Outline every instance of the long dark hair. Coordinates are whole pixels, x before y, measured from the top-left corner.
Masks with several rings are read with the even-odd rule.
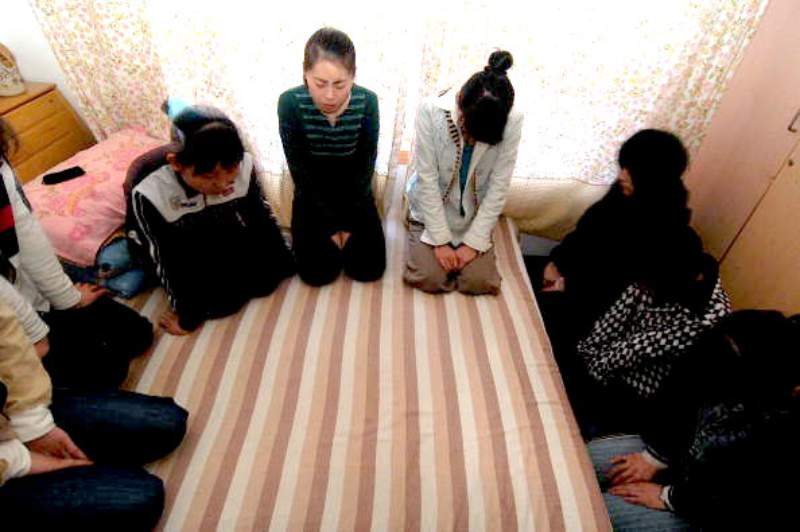
[[[619,152],[618,159],[619,167],[629,172],[633,185],[633,199],[645,209],[654,215],[673,217],[688,223],[689,219],[688,200],[688,192],[682,180],[682,176],[688,166],[689,158],[688,153],[680,139],[672,133],[656,129],[645,129],[636,133],[623,143]]]
[[[514,89],[506,73],[513,64],[513,57],[509,51],[495,51],[490,56],[487,64],[483,70],[472,75],[462,87],[459,94],[459,107],[462,113],[464,121],[463,125],[469,135],[476,140],[493,145],[499,143],[502,139],[508,116],[514,102]]]
[[[341,63],[349,74],[354,77],[356,72],[356,54],[353,42],[346,33],[334,28],[325,27],[316,31],[307,42],[304,50],[303,73],[309,71],[322,58]]]

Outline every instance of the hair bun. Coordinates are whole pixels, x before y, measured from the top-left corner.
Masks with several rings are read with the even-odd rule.
[[[505,74],[508,69],[513,65],[513,57],[510,52],[503,50],[493,52],[489,57],[488,63],[484,70],[487,71],[492,71],[498,74]]]

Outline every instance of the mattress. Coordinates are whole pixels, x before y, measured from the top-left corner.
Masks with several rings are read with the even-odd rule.
[[[494,237],[503,284],[500,296],[428,295],[401,283],[406,237],[397,200],[386,219],[388,266],[384,280],[366,285],[341,278],[328,287],[312,288],[293,277],[269,297],[254,300],[234,316],[208,322],[190,337],[159,335],[150,353],[134,361],[126,387],[142,392],[173,397],[191,413],[187,436],[177,451],[149,468],[166,482],[167,501],[160,527],[165,530],[610,530],[610,525],[591,464],[573,418],[523,264],[514,226],[507,218],[500,221]],[[141,312],[155,321],[167,305],[161,290],[138,300]]]

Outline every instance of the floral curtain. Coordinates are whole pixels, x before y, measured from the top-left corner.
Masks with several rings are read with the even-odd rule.
[[[521,189],[534,182],[570,180],[591,184],[609,184],[616,175],[615,154],[621,141],[641,127],[663,127],[677,132],[693,151],[697,148],[729,79],[766,6],[767,0],[672,0],[658,3],[630,0],[535,2],[472,0],[416,2],[379,7],[373,2],[338,2],[305,1],[281,7],[238,0],[206,2],[195,0],[31,0],[32,5],[78,99],[89,126],[100,139],[124,126],[141,125],[155,135],[166,136],[167,124],[158,107],[167,94],[223,107],[236,121],[267,174],[267,192],[280,210],[290,196],[277,124],[276,103],[280,92],[301,82],[302,47],[316,28],[329,24],[345,31],[355,40],[358,56],[357,82],[379,94],[382,125],[377,169],[382,175],[391,174],[399,153],[412,148],[414,115],[421,99],[449,86],[457,87],[483,65],[493,49],[510,49],[516,60],[510,74],[526,122],[513,186]]]

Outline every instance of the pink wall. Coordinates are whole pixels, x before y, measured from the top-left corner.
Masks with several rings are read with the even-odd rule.
[[[719,259],[725,254],[761,197],[800,138],[800,134],[788,132],[787,126],[800,107],[800,0],[772,0],[724,96],[700,149],[695,156],[686,181],[691,193],[690,203],[694,213],[693,222],[703,239],[707,249]]]

